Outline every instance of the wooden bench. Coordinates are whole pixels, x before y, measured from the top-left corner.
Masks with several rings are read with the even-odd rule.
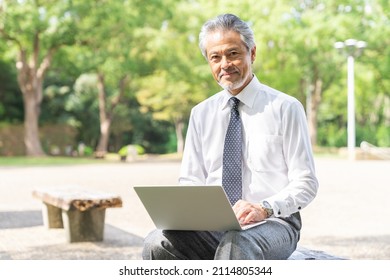
[[[42,211],[44,224],[47,228],[64,228],[66,233],[66,238],[68,242],[99,241],[103,241],[104,230],[105,209],[113,207],[122,207],[122,199],[118,196],[113,194],[69,187],[58,189],[49,189],[33,190],[33,197],[40,199],[43,203]]]

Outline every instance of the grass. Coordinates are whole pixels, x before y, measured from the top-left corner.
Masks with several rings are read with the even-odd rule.
[[[15,156],[17,157],[4,157],[0,156],[0,167],[15,166],[13,167],[24,166],[43,166],[64,165],[87,164],[114,163],[120,163],[120,159],[118,154],[112,153],[107,153],[104,159],[97,159],[93,157],[67,157],[57,156],[35,157]],[[141,155],[137,157],[137,161],[151,160],[154,161],[180,160],[182,155],[174,154],[166,154],[164,155]]]
[[[111,163],[116,163],[120,162],[118,154],[112,154],[108,153],[105,159],[98,159],[91,157],[64,157],[58,156],[36,157],[26,157],[22,156],[14,157],[4,157],[0,156],[0,167],[11,166],[40,166],[63,165],[88,164]],[[139,156],[137,160],[144,160],[151,159],[156,161],[161,160],[180,160],[182,155],[173,153],[175,154],[155,155],[147,155]],[[316,157],[322,158],[324,157],[339,158],[343,158],[343,156],[335,150],[320,149],[316,149],[314,155]]]
[[[84,157],[53,157],[49,156],[45,157],[25,157],[21,156],[19,157],[0,157],[0,166],[33,166],[56,165],[65,165],[84,164],[88,164],[105,163],[110,162],[106,160]]]

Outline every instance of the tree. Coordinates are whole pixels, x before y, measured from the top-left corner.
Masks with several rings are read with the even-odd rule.
[[[172,122],[175,127],[177,142],[177,152],[180,153],[184,150],[184,125],[188,117],[188,113],[193,102],[189,103],[188,101],[188,97],[192,96],[191,88],[189,84],[184,81],[178,81],[169,78],[169,73],[163,71],[160,73],[155,73],[149,77],[145,77],[142,82],[141,88],[137,94],[139,100],[142,105],[141,109],[145,112],[151,112],[156,120],[166,120]]]
[[[26,148],[27,155],[32,156],[41,156],[45,155],[39,137],[39,124],[40,108],[43,97],[43,83],[54,56],[58,49],[65,45],[69,45],[74,43],[74,36],[76,33],[76,23],[78,18],[71,1],[64,0],[58,1],[43,0],[38,2],[33,0],[17,1],[12,1],[4,0],[0,2],[0,36],[10,44],[15,55],[18,81],[23,96],[24,106],[24,116],[25,136],[24,140]]]
[[[389,145],[390,101],[390,47],[389,2],[382,0],[316,0],[262,0],[260,5],[258,0],[198,0],[194,1],[172,0],[129,1],[37,0],[0,0],[0,36],[3,40],[0,47],[8,52],[2,57],[0,80],[8,82],[0,85],[0,115],[5,116],[7,110],[17,107],[23,97],[25,115],[26,135],[30,155],[39,155],[43,152],[39,142],[38,125],[48,121],[68,121],[77,124],[80,132],[79,139],[89,139],[89,145],[96,146],[96,152],[103,155],[112,145],[113,137],[116,143],[135,141],[139,144],[148,138],[147,145],[155,144],[151,139],[164,143],[176,140],[177,152],[181,151],[184,143],[185,125],[191,109],[195,104],[220,90],[198,48],[198,33],[205,20],[225,12],[234,12],[253,27],[257,44],[257,56],[253,69],[262,82],[296,97],[306,106],[312,144],[341,146],[345,144],[346,108],[346,59],[333,48],[333,43],[353,37],[369,43],[363,55],[355,61],[355,84],[358,139],[368,139],[375,144]],[[65,85],[70,89],[78,76],[80,80],[91,76],[94,88],[85,100],[83,94],[69,91],[61,96]],[[13,57],[18,67],[17,76],[22,93],[19,98],[10,98],[7,92],[18,92],[10,82],[9,57]],[[17,110],[14,115],[19,120],[21,110]],[[160,145],[155,151],[165,151]],[[60,106],[66,103],[63,113]],[[170,137],[176,130],[176,137]]]
[[[185,136],[185,125],[188,119],[192,107],[199,102],[219,90],[213,79],[207,64],[198,47],[198,35],[204,19],[204,8],[196,2],[178,1],[171,1],[163,18],[156,22],[153,28],[149,28],[143,39],[146,43],[142,54],[149,59],[151,65],[153,65],[152,72],[141,80],[137,94],[142,109],[146,112],[151,112],[156,119],[169,121],[174,124],[177,144],[177,153],[183,153]]]
[[[77,41],[78,63],[85,73],[92,73],[96,74],[97,80],[97,96],[99,103],[100,137],[95,152],[97,157],[104,157],[108,149],[111,125],[116,112],[117,107],[129,91],[131,80],[139,75],[139,68],[142,63],[138,61],[135,53],[139,47],[134,39],[134,33],[136,29],[142,22],[138,9],[133,2],[111,1],[97,1],[92,4],[90,8],[89,15],[81,22]]]
[[[382,42],[388,38],[389,19],[386,13],[390,5],[385,1],[369,1],[353,0],[348,2],[337,0],[330,0],[262,1],[262,5],[256,5],[255,1],[249,0],[243,5],[237,3],[233,7],[238,13],[242,12],[253,27],[257,44],[258,56],[254,66],[255,72],[259,72],[261,80],[266,83],[298,98],[306,106],[311,142],[314,147],[318,144],[318,128],[321,123],[321,130],[326,131],[326,126],[328,122],[335,126],[337,130],[343,130],[346,112],[346,99],[343,94],[346,90],[344,68],[346,64],[346,59],[338,55],[333,46],[334,42],[351,38],[367,41],[370,49],[375,45],[377,54],[373,58],[370,63],[377,64],[373,71],[377,73],[376,85],[384,85],[388,79],[384,79],[388,66],[378,54],[385,53],[388,48],[388,44]],[[361,71],[356,71],[356,84],[361,86],[356,88],[358,96],[362,87],[366,87],[371,75],[367,75],[371,66],[364,64],[364,78]],[[367,106],[359,109],[359,113],[373,109],[366,104],[358,102],[357,106]],[[366,88],[366,98],[376,96]],[[356,69],[362,69],[361,64],[360,58],[355,65]],[[362,114],[357,119],[370,119]],[[329,133],[319,136],[330,138]],[[378,92],[383,92],[384,86]],[[359,82],[362,78],[366,82]],[[366,61],[362,56],[361,61]],[[319,143],[324,144],[324,139]]]

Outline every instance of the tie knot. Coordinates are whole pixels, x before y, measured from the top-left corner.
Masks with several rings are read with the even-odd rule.
[[[239,99],[235,97],[231,97],[229,100],[229,103],[232,109],[234,110],[238,110],[238,108],[240,101]]]

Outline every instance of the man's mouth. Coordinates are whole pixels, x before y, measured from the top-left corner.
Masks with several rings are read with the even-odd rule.
[[[235,74],[239,73],[235,70],[233,71],[220,73],[218,77],[220,79],[223,77],[230,76],[234,74]]]

